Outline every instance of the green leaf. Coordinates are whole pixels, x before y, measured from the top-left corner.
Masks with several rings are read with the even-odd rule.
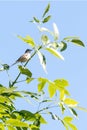
[[[43,17],[46,15],[50,8],[50,4],[49,3],[45,9],[44,14],[43,12]]]
[[[69,98],[66,98],[64,101],[65,104],[69,106],[73,107],[77,106],[78,102],[73,99]]]
[[[71,42],[77,45],[85,47],[83,46],[85,46],[83,42],[78,38],[80,37],[76,37],[70,36],[63,39],[64,40],[68,42]]]
[[[71,42],[77,45],[85,47],[84,43],[80,40],[78,39],[72,39]]]
[[[6,123],[5,121],[6,125],[9,125],[17,127],[29,127],[29,125],[28,124],[17,119],[8,119],[7,121],[6,119]]]
[[[51,111],[50,114],[53,120],[60,120],[60,119],[57,115],[52,113]]]
[[[79,37],[75,36],[67,36],[69,37],[64,37],[66,38],[62,39],[66,41],[69,42],[73,39],[79,39]]]
[[[35,114],[37,120],[38,119],[39,120],[41,124],[47,124],[46,120],[43,118],[41,114]]]
[[[61,41],[60,46],[62,46],[60,50],[61,51],[65,51],[67,48],[67,44],[63,41]]]
[[[28,128],[24,127],[23,126],[22,130],[28,130]]]
[[[64,113],[64,112],[66,109],[63,103],[61,101],[59,105],[60,106],[62,113],[63,115]]]
[[[33,17],[34,21],[38,23],[41,22],[35,17]]]
[[[38,56],[41,64],[45,72],[47,73],[46,66],[46,59],[44,55],[39,51],[37,51]]]
[[[46,50],[50,52],[52,54],[58,58],[59,58],[63,60],[64,60],[64,58],[59,52],[52,48],[46,48]]]
[[[47,16],[46,18],[44,18],[42,22],[45,23],[49,21],[51,17],[51,15]]]
[[[2,65],[4,69],[5,70],[9,70],[10,66],[7,64],[2,64]]]
[[[32,74],[29,69],[24,67],[20,65],[18,67],[21,73],[22,74],[23,74],[29,77],[32,77]]]
[[[35,45],[34,41],[28,34],[24,39],[23,37],[18,35],[18,39],[19,38],[26,43],[27,43],[31,46],[34,47]]]
[[[45,85],[47,81],[47,79],[45,78],[40,78],[42,77],[38,78],[39,83],[38,86],[38,92],[41,92],[45,86]]]
[[[78,116],[77,112],[72,108],[70,106],[69,109],[71,113],[71,115],[72,113],[74,117],[77,117]]]
[[[26,83],[29,83],[35,79],[36,78],[32,78],[28,77],[27,76]]]
[[[38,126],[30,124],[29,127],[30,130],[40,130]]]
[[[31,112],[26,110],[22,110],[21,109],[20,114],[25,120],[32,121],[34,121],[36,117],[34,116],[36,115]]]

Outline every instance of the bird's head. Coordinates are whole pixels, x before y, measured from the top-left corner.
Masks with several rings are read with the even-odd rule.
[[[25,53],[28,53],[29,51],[29,53],[33,50],[29,49],[26,49]]]

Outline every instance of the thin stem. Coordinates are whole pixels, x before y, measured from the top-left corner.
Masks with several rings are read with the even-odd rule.
[[[40,110],[35,113],[36,114],[49,109],[54,108],[59,106],[58,105],[54,106],[46,107]]]
[[[8,72],[8,70],[6,70],[7,76],[8,74],[9,82],[11,85],[12,81]]]
[[[11,85],[10,87],[13,87],[15,83],[16,83],[19,78],[21,74],[21,72],[20,72],[14,81]],[[24,68],[32,58],[37,52],[36,50],[31,56],[29,60],[25,63]],[[39,46],[38,50],[40,50],[42,47],[43,46]]]

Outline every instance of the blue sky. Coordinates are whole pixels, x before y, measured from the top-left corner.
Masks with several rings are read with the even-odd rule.
[[[68,80],[70,84],[69,90],[72,95],[72,98],[74,98],[78,101],[79,101],[80,105],[87,108],[87,76],[86,78],[87,72],[87,42],[86,44],[87,38],[87,1],[67,1],[63,0],[65,1],[50,1],[51,7],[50,12],[48,13],[52,14],[52,18],[49,24],[45,24],[44,26],[50,28],[48,29],[52,29],[52,23],[55,22],[58,26],[58,27],[60,34],[60,40],[65,37],[68,36],[79,36],[83,42],[84,42],[86,47],[85,48],[76,46],[69,43],[68,45],[68,49],[62,53],[65,59],[66,60],[62,61],[48,54],[47,57],[47,66],[48,74],[46,75],[43,70],[36,55],[31,61],[28,66],[31,71],[32,71],[34,76],[36,77],[41,76],[46,77],[49,79],[53,80],[57,78],[64,78]],[[24,49],[30,47],[15,36],[20,35],[24,37],[24,36],[29,35],[34,38],[35,41],[38,42],[39,34],[36,27],[32,24],[27,21],[31,20],[33,16],[41,17],[42,14],[44,9],[48,3],[48,1],[0,1],[0,46],[1,44],[0,51],[0,60],[4,63],[11,64],[26,50]],[[87,113],[80,111],[78,111],[79,119],[74,121],[74,122],[78,128],[78,130],[86,130],[87,128],[86,122],[87,118]],[[64,128],[61,123],[60,123],[56,121],[55,122],[50,119],[48,119],[49,124],[47,125],[42,126],[42,130],[52,129],[59,130],[57,129],[64,130]],[[7,76],[6,74],[1,72],[0,75],[0,82],[5,85],[7,85]],[[17,74],[18,72],[15,65],[10,71],[13,79]],[[29,108],[28,107],[27,103],[23,104],[23,108],[25,107]],[[22,103],[21,101],[20,103],[16,104],[20,107]],[[24,85],[23,88],[25,89]]]

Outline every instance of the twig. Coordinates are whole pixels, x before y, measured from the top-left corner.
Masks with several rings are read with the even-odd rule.
[[[13,82],[10,87],[13,87],[15,83],[16,83],[19,78],[21,74],[21,71]],[[29,60],[25,63],[24,68],[32,58],[37,52],[36,50],[31,56]],[[39,46],[38,50],[40,50],[42,47],[43,46]]]

